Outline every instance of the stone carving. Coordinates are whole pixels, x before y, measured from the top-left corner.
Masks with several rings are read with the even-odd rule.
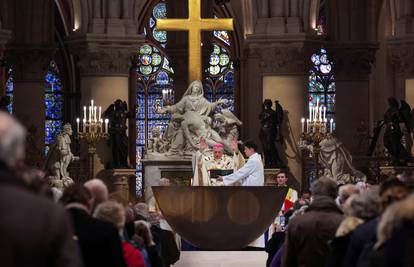
[[[70,177],[67,169],[69,165],[72,161],[79,160],[79,157],[73,155],[70,148],[72,132],[72,128],[70,124],[64,124],[62,131],[56,138],[55,142],[51,146],[48,152],[46,164],[46,172],[49,176],[49,181],[51,186],[60,189],[64,189],[74,182]]]
[[[150,152],[156,152],[161,153],[165,152],[165,148],[163,140],[162,140],[160,128],[156,127],[155,126],[152,130],[152,136],[148,141],[147,151]]]
[[[108,168],[129,168],[128,159],[128,138],[126,133],[127,127],[126,123],[128,118],[133,117],[133,114],[127,110],[127,102],[117,99],[114,103],[109,106],[103,114],[103,117],[108,118],[110,122],[110,127],[109,131],[110,137],[109,142],[112,152],[112,161],[109,163]]]
[[[406,43],[393,43],[389,45],[388,52],[389,57],[391,62],[394,66],[396,70],[397,73],[403,73],[412,74],[414,71],[414,64],[413,60],[411,60],[414,56],[414,44],[413,42],[410,42]]]
[[[89,50],[80,51],[79,60],[80,58],[79,65],[82,74],[87,75],[113,75],[117,74],[122,76],[123,75],[128,75],[130,68],[132,64],[132,58],[133,54],[132,50],[126,49],[122,50],[118,49],[98,49],[100,50],[87,51]]]
[[[151,140],[151,147],[149,147],[147,155],[151,157],[177,157],[184,156],[191,157],[194,151],[198,150],[200,138],[204,139],[209,147],[211,147],[218,143],[223,144],[228,153],[232,153],[231,142],[233,139],[238,137],[238,132],[237,128],[242,122],[230,111],[225,106],[228,100],[222,99],[212,103],[205,99],[202,83],[199,81],[193,81],[190,85],[180,101],[173,105],[161,107],[158,111],[160,114],[169,113],[173,115],[162,140],[156,140],[163,143],[163,149],[154,149],[153,144],[154,140]],[[223,108],[219,112],[219,106]]]
[[[265,48],[262,46],[251,48],[259,50],[255,52],[260,54],[261,63],[260,64],[263,73],[290,73],[305,72],[304,56],[304,52],[302,47],[278,46],[270,46]]]
[[[352,164],[352,157],[350,153],[343,145],[339,140],[334,137],[323,139],[320,143],[320,148],[319,161],[324,168],[324,175],[330,177],[335,180],[339,184],[357,183],[357,182],[366,180],[366,176],[361,172],[355,169]]]
[[[265,162],[265,168],[284,168],[285,165],[280,158],[278,151],[277,152],[276,142],[283,143],[283,137],[281,132],[280,127],[283,121],[284,114],[283,109],[277,101],[275,101],[276,105],[276,111],[272,109],[272,101],[269,99],[265,99],[263,105],[263,109],[259,116],[261,123],[261,127],[259,136],[261,141],[264,154]]]

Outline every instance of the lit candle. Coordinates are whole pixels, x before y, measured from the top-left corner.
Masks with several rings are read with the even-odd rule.
[[[94,104],[94,100],[92,98],[91,102],[91,106],[93,110]]]
[[[80,119],[78,118],[76,119],[77,125],[77,133],[79,133],[79,127]]]
[[[323,120],[326,121],[326,108],[324,105],[323,110]]]
[[[108,133],[108,126],[109,120],[107,119],[105,119],[105,133]]]
[[[305,129],[305,118],[303,118],[301,119],[302,133],[304,133]]]
[[[317,120],[317,110],[318,112],[317,107],[314,107],[313,115],[314,115],[313,121],[316,122]]]
[[[322,111],[323,107],[322,104],[319,108],[319,121],[322,122]]]
[[[95,124],[97,121],[97,115],[96,110],[97,112],[97,107],[95,106],[93,107],[94,111],[93,114],[94,112],[94,117],[93,115],[94,119]]]
[[[86,119],[86,106],[84,106],[84,119]]]
[[[103,119],[99,119],[100,124],[100,128],[99,126],[101,132],[105,132],[104,131]]]
[[[330,133],[333,133],[333,118],[331,118],[330,121]]]
[[[311,120],[312,116],[312,107],[309,107],[309,120]]]
[[[86,132],[85,128],[86,126],[86,116],[83,120],[83,125],[82,126],[83,132]]]
[[[99,107],[99,115],[98,118],[100,122],[101,120],[101,111],[102,109],[100,105]]]
[[[309,119],[307,119],[307,132],[309,133],[311,128],[310,123],[311,120]]]
[[[91,106],[88,107],[89,113],[89,123],[91,123],[92,115],[92,111]]]

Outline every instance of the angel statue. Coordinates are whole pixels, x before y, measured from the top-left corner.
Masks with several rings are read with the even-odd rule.
[[[374,134],[373,139],[370,146],[368,154],[370,156],[373,154],[377,141],[381,131],[382,127],[385,126],[385,130],[383,138],[383,142],[385,147],[392,158],[392,163],[395,165],[406,165],[407,161],[410,156],[410,152],[403,146],[402,139],[404,134],[400,126],[400,122],[404,124],[405,128],[408,138],[410,138],[412,118],[411,115],[411,108],[408,103],[403,100],[400,101],[400,105],[394,97],[389,97],[388,102],[389,106],[384,115],[384,119],[378,122],[374,130]]]
[[[49,149],[45,166],[46,172],[49,176],[51,186],[59,189],[63,189],[67,187],[71,184],[73,184],[73,180],[70,178],[69,173],[67,169],[69,165],[72,161],[79,160],[79,157],[73,155],[70,147],[71,141],[70,136],[71,138],[73,132],[70,123],[64,125],[62,131],[56,138],[56,139]]]
[[[126,133],[127,127],[127,119],[133,117],[132,113],[127,111],[127,102],[117,99],[114,103],[109,106],[103,114],[103,117],[108,118],[110,122],[109,135],[110,133],[109,145],[112,151],[112,160],[107,167],[110,168],[129,168],[128,159],[128,138]]]

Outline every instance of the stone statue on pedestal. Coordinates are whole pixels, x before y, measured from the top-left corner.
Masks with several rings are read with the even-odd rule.
[[[108,118],[110,125],[109,130],[110,138],[108,143],[111,148],[112,152],[112,160],[107,167],[111,169],[115,169],[130,168],[128,161],[128,138],[126,133],[127,127],[126,123],[128,118],[133,117],[133,114],[127,110],[127,102],[117,99],[114,103],[109,106],[103,114],[103,117]]]
[[[361,172],[354,168],[352,164],[352,157],[350,153],[343,145],[339,140],[334,137],[323,139],[320,143],[320,148],[319,161],[324,168],[324,175],[329,177],[336,181],[338,184],[342,184],[355,183],[366,180],[366,176]]]
[[[70,124],[65,124],[63,127],[62,132],[57,136],[55,141],[51,146],[48,152],[46,164],[46,172],[49,176],[50,183],[52,187],[56,187],[59,189],[64,189],[74,182],[70,177],[67,169],[69,165],[72,161],[79,160],[79,157],[73,155],[70,148],[72,132],[72,128]]]
[[[216,102],[210,102],[205,98],[202,83],[199,81],[193,81],[190,85],[179,102],[173,105],[163,107],[158,110],[159,113],[171,113],[172,117],[163,139],[166,149],[166,154],[162,156],[170,157],[179,156],[190,156],[198,149],[200,137],[204,139],[210,148],[217,144],[223,144],[227,153],[232,153],[229,140],[230,136],[237,137],[238,133],[237,126],[242,124],[228,109],[223,108],[221,112],[217,111],[219,106],[224,106],[228,103],[226,99],[221,99]],[[216,125],[222,126],[222,130],[219,134]]]
[[[392,165],[397,166],[405,166],[411,154],[405,145],[412,142],[411,133],[412,123],[411,108],[408,103],[401,99],[400,103],[393,97],[389,97],[388,102],[389,106],[384,115],[384,119],[378,122],[374,130],[374,135],[369,150],[368,155],[371,156],[376,146],[382,127],[385,126],[385,130],[383,138],[383,142],[385,147],[392,158]],[[400,124],[404,124],[405,131],[402,130]]]
[[[265,168],[284,168],[285,165],[280,158],[276,146],[276,142],[283,143],[283,137],[281,132],[280,127],[283,121],[283,109],[279,103],[275,100],[276,106],[276,111],[272,109],[272,101],[269,99],[265,99],[263,105],[262,111],[259,116],[261,127],[259,136],[262,146],[264,155],[265,163]]]

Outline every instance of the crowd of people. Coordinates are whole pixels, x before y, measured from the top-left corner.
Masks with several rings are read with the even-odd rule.
[[[161,216],[158,211],[151,211],[146,203],[140,203],[136,205],[124,204],[112,199],[105,184],[100,179],[93,179],[83,184],[72,184],[62,192],[49,187],[43,172],[24,166],[26,132],[23,126],[6,113],[0,111],[0,214],[0,256],[1,266],[15,267],[46,267],[50,266],[63,267],[87,267],[92,266],[107,267],[164,267],[173,265],[181,257],[172,229],[165,230],[160,224]]]
[[[389,176],[379,185],[356,184],[349,184],[338,186],[336,182],[326,177],[321,177],[312,184],[310,190],[311,198],[308,197],[308,192],[298,199],[290,209],[284,211],[284,226],[275,225],[275,231],[267,243],[266,250],[268,254],[267,266],[276,267],[350,267],[399,266],[403,267],[414,266],[414,258],[411,252],[414,247],[414,201],[413,188],[407,181],[407,177],[397,177]]]

